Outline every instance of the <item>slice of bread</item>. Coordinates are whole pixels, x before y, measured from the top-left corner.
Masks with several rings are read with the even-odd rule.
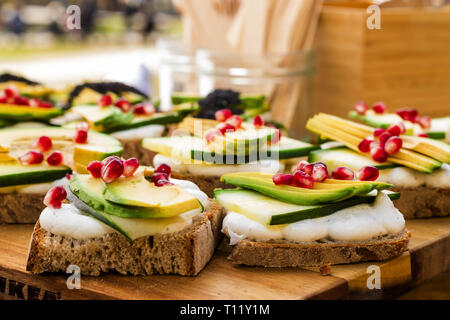
[[[410,188],[397,187],[393,190],[401,193],[400,198],[394,201],[394,205],[399,209],[406,219],[423,218],[442,216],[450,216],[450,210],[449,202],[450,196],[450,188],[435,188],[424,186]]]
[[[235,264],[240,264],[252,266],[273,267],[313,267],[322,266],[328,264],[343,264],[367,261],[380,261],[390,259],[400,255],[407,250],[410,234],[405,230],[400,233],[381,236],[372,240],[360,241],[319,241],[294,243],[286,241],[261,242],[245,240],[241,240],[235,245],[230,247],[231,253],[228,258]]]
[[[141,237],[137,239],[132,243],[122,235],[116,232],[107,234],[102,237],[84,240],[79,240],[53,234],[43,229],[38,221],[33,232],[28,255],[27,270],[36,274],[44,272],[65,272],[69,265],[77,265],[80,269],[82,274],[96,276],[103,272],[114,271],[124,274],[140,275],[163,274],[178,274],[188,276],[195,276],[202,270],[212,257],[214,251],[222,236],[220,232],[224,215],[224,208],[214,202],[203,215],[194,220],[191,226],[175,233]]]
[[[35,223],[38,219],[42,210],[46,207],[43,203],[44,195],[40,194],[9,193],[7,194],[0,194],[0,224],[9,223]]]

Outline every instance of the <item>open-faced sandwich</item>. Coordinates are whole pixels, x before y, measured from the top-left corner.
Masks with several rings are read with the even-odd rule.
[[[340,146],[329,147],[331,143],[326,143],[324,149],[313,151],[309,156],[309,161],[322,161],[331,169],[343,166],[356,170],[360,169],[365,166],[374,166],[380,169],[380,179],[395,185],[394,191],[401,192],[402,196],[396,203],[397,208],[408,218],[416,218],[436,216],[446,216],[450,214],[448,203],[450,195],[450,170],[448,164],[450,160],[450,146],[445,142],[424,137],[404,135],[406,129],[403,122],[394,123],[386,129],[380,128],[374,128],[327,114],[319,114],[308,120],[307,129],[318,134],[322,137],[339,142]]]
[[[42,200],[47,191],[51,188],[53,181],[60,179],[73,170],[83,173],[90,162],[94,160],[101,160],[112,155],[121,155],[122,147],[119,141],[107,135],[88,130],[87,126],[81,126],[75,129],[52,127],[42,125],[38,127],[11,127],[0,129],[0,223],[34,223],[37,219],[43,208]]]
[[[70,95],[69,103],[71,107],[63,117],[52,120],[52,123],[66,127],[75,127],[79,121],[85,121],[90,125],[91,129],[100,132],[107,133],[120,140],[123,145],[125,157],[136,157],[144,164],[150,164],[152,155],[141,149],[141,140],[146,137],[160,137],[165,131],[165,125],[179,122],[192,110],[190,106],[183,106],[166,113],[158,112],[155,106],[147,101],[148,97],[136,89],[125,84],[114,82],[100,83],[86,83],[75,87]]]
[[[197,275],[209,261],[221,237],[220,229],[223,218],[223,208],[210,199],[192,182],[170,178],[170,167],[164,166],[155,169],[141,166],[135,158],[125,160],[114,156],[101,161],[92,162],[88,167],[90,174],[73,176],[60,186],[56,186],[47,193],[44,201],[48,207],[43,210],[33,232],[29,252],[27,270],[36,273],[65,271],[69,265],[77,265],[84,275],[98,275],[102,272],[114,271],[124,274],[140,275],[163,274]]]
[[[366,168],[366,174],[358,176],[365,180],[354,181],[354,173],[350,170],[339,169],[329,174],[326,165],[320,162],[310,163],[303,160],[292,174],[265,174],[257,172],[233,173],[222,175],[222,181],[240,188],[234,189],[215,189],[215,198],[226,210],[226,216],[223,222],[223,231],[229,239],[232,249],[229,258],[234,263],[254,266],[275,267],[297,267],[384,260],[398,256],[407,249],[409,235],[405,228],[405,221],[402,215],[394,206],[391,199],[397,199],[400,194],[385,190],[393,186],[388,183],[373,181],[379,176],[376,168]]]
[[[174,132],[171,137],[145,138],[142,143],[143,147],[157,153],[153,160],[154,167],[164,163],[169,164],[172,168],[176,177],[193,181],[200,186],[203,191],[212,197],[214,188],[225,187],[224,183],[220,181],[220,176],[226,173],[256,171],[271,173],[283,172],[286,167],[285,163],[298,157],[306,155],[316,147],[308,143],[282,136],[280,130],[274,127],[264,125],[264,121],[261,116],[256,116],[252,122],[246,122],[238,115],[233,115],[231,110],[225,109],[216,111],[216,120],[208,120],[215,124],[204,131],[202,118],[193,123],[194,135],[182,130]]]

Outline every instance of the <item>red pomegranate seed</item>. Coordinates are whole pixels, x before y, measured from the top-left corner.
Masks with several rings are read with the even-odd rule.
[[[370,143],[370,150],[372,150],[372,149],[377,147],[381,147],[381,143],[377,141],[374,141]]]
[[[264,121],[262,117],[258,115],[254,118],[253,123],[256,128],[259,128],[263,126],[264,125]]]
[[[388,132],[393,136],[398,136],[405,133],[406,131],[406,130],[405,126],[403,122],[397,122],[393,124],[388,128]]]
[[[42,108],[53,108],[54,106],[49,102],[39,101],[39,106],[37,107]]]
[[[67,172],[65,176],[67,180],[71,180],[71,175],[68,173]]]
[[[328,178],[329,178],[329,174],[326,165],[322,163],[315,163],[313,167],[311,176],[315,182],[321,182]]]
[[[291,185],[293,182],[293,176],[292,174],[288,174],[278,173],[273,176],[272,179],[275,185]]]
[[[378,178],[379,174],[379,170],[375,167],[371,166],[366,166],[364,167],[363,167],[359,170],[358,171],[356,175],[358,180],[363,181],[374,181]]]
[[[376,128],[374,131],[374,136],[375,138],[380,136],[382,134],[388,130],[381,128]]]
[[[380,144],[383,146],[387,140],[391,137],[393,136],[388,132],[383,132],[385,133],[382,133],[379,137]]]
[[[294,173],[293,178],[293,184],[298,187],[311,189],[312,187],[313,189],[314,182],[313,178],[308,174],[302,171],[298,170],[297,169]]]
[[[152,104],[148,103],[140,103],[134,107],[134,114],[139,115],[151,115],[155,113],[156,111],[155,107]]]
[[[16,96],[20,93],[19,92],[17,88],[12,86],[7,86],[3,91],[5,97],[7,98],[11,98]]]
[[[47,161],[48,164],[53,166],[57,166],[62,164],[63,160],[63,156],[61,152],[55,151],[48,156]]]
[[[102,160],[103,165],[105,165],[109,163],[109,162],[113,160],[122,162],[123,165],[123,160],[118,156],[110,156],[106,157],[106,158]]]
[[[27,98],[19,96],[17,96],[13,98],[14,100],[13,99],[13,104],[24,106],[29,106],[29,100]]]
[[[39,107],[40,101],[38,99],[32,98],[34,99],[30,99],[29,102],[29,106],[35,108]]]
[[[373,109],[375,113],[380,114],[381,114],[385,112],[387,108],[384,102],[377,102],[379,103],[375,103],[372,107],[372,109]]]
[[[124,161],[123,165],[124,167],[123,174],[125,177],[129,177],[133,175],[139,167],[139,161],[135,158],[131,158]]]
[[[232,125],[236,128],[241,128],[242,122],[243,122],[242,118],[238,115],[231,115],[226,121],[226,123],[228,123]]]
[[[307,174],[311,175],[314,167],[314,163],[310,163],[312,164],[308,164],[303,167],[303,170],[300,170],[306,173]]]
[[[416,109],[408,108],[410,107],[405,107],[397,110],[396,113],[398,115],[403,119],[407,121],[415,122],[418,115],[418,111]]]
[[[125,113],[130,111],[131,110],[131,106],[130,102],[125,99],[119,99],[113,104],[117,107],[121,109]]]
[[[63,186],[55,186],[49,190],[44,198],[43,203],[47,206],[49,206],[55,208],[61,208],[62,202],[67,197],[67,193]]]
[[[84,130],[76,130],[75,138],[74,141],[81,144],[86,143],[88,136],[88,132]]]
[[[354,106],[355,111],[360,115],[364,115],[368,109],[368,107],[366,103],[361,101],[361,102],[356,103]]]
[[[429,135],[425,133],[420,133],[416,135],[419,137],[429,138]]]
[[[102,107],[110,106],[112,103],[112,99],[111,95],[105,94],[99,99],[98,104]]]
[[[369,152],[370,150],[371,143],[375,141],[374,140],[369,138],[365,138],[367,139],[364,139],[359,143],[358,148],[361,152]]]
[[[44,158],[42,153],[37,151],[30,151],[26,153],[19,158],[20,162],[25,165],[38,164],[42,163]]]
[[[392,136],[385,142],[384,146],[384,150],[385,150],[387,154],[392,155],[396,153],[401,149],[402,145],[402,139],[396,136]]]
[[[205,138],[208,144],[209,143],[213,141],[214,141],[216,136],[219,136],[224,135],[220,131],[216,129],[214,129],[207,131],[205,134]]]
[[[301,160],[298,164],[296,170],[304,171],[305,166],[309,165],[309,162],[305,160]]]
[[[169,176],[166,173],[162,172],[155,172],[152,177],[151,180],[151,182],[155,183],[160,180],[169,180]]]
[[[123,175],[124,169],[123,161],[121,159],[120,161],[116,159],[111,159],[105,164],[103,166],[101,170],[101,176],[102,180],[106,183],[110,183],[112,182],[121,176]]]
[[[373,160],[381,163],[385,162],[387,159],[388,155],[382,147],[381,146],[379,147],[375,147],[371,149],[370,153]]]
[[[232,116],[232,111],[229,109],[222,109],[215,112],[215,119],[218,121],[223,122],[225,121]]]
[[[333,179],[342,180],[353,180],[354,178],[354,172],[350,169],[346,167],[341,166],[336,168],[332,171],[332,177]]]
[[[171,174],[171,167],[168,165],[164,163],[163,163],[156,168],[154,172],[157,173],[165,173],[169,178]]]
[[[104,164],[100,161],[93,161],[88,164],[87,169],[91,175],[95,178],[99,178],[102,176],[101,171]]]
[[[225,133],[230,133],[236,131],[236,128],[232,125],[228,123],[222,123],[218,125],[217,128],[221,133],[223,135],[227,134]]]
[[[0,96],[0,102],[1,104],[5,104],[8,103],[8,99],[5,97]]]
[[[171,185],[175,185],[173,183],[168,180],[162,179],[155,181],[155,186],[160,187]]]
[[[421,116],[416,119],[416,121],[421,127],[421,128],[425,129],[429,129],[431,126],[431,118],[428,116]]]
[[[89,131],[90,127],[90,126],[87,122],[83,121],[78,123],[77,122],[75,129],[78,130],[87,131],[85,132]]]
[[[39,151],[44,152],[50,150],[52,147],[52,141],[49,137],[45,136],[42,136],[36,140],[32,145],[33,148],[36,149],[41,150]]]

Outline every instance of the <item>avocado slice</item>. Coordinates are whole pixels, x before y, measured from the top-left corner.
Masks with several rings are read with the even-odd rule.
[[[105,199],[116,204],[131,206],[148,208],[154,210],[152,217],[170,217],[178,215],[181,213],[196,209],[201,208],[200,202],[190,194],[178,186],[172,185],[161,187],[157,187],[146,179],[142,173],[129,177],[122,177],[109,184],[104,184],[103,195]]]
[[[119,108],[112,106],[107,107],[103,107],[95,105],[79,105],[71,108],[71,112],[77,113],[85,119],[92,127],[98,131],[102,131],[108,128],[116,126],[123,126],[129,124],[133,119],[133,112],[123,113]]]
[[[56,108],[32,108],[27,106],[23,106],[7,104],[0,104],[0,119],[4,120],[15,121],[27,121],[34,120],[47,121],[54,117],[59,116],[63,114],[63,110]]]
[[[251,219],[266,225],[275,225],[286,224],[308,219],[318,218],[332,214],[342,209],[364,203],[371,203],[375,200],[377,193],[374,191],[366,195],[353,197],[339,202],[326,204],[312,205],[301,205],[283,202],[250,190],[238,189],[216,189],[214,192],[215,199],[227,210],[233,211],[242,214]],[[389,191],[385,191],[392,200],[400,198],[399,193]]]
[[[16,163],[2,163],[0,166],[0,187],[4,187],[49,182],[59,179],[65,176],[65,174],[71,172],[70,168],[63,166],[51,166],[46,164],[28,165],[23,165]]]
[[[102,211],[108,214],[124,218],[160,218],[174,215],[159,207],[140,207],[115,203],[107,200],[104,196],[105,183],[100,178],[94,178],[89,175],[81,175],[81,174],[73,177],[70,181],[70,190],[80,199],[89,206],[98,211]],[[196,208],[201,208],[198,200],[194,198],[196,202]]]
[[[383,169],[397,167],[398,165],[390,162],[380,163],[375,161],[352,150],[345,147],[338,147],[327,149],[315,150],[310,153],[307,160],[311,163],[320,161],[326,164],[330,172],[336,168],[340,166],[344,166],[356,171],[365,166],[371,166],[375,167],[379,169]]]

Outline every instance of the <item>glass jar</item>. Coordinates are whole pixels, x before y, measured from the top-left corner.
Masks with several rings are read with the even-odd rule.
[[[213,52],[205,50],[197,50],[196,59],[200,94],[205,95],[215,89],[233,89],[244,95],[257,95],[264,94],[271,109],[270,120],[279,122],[287,127],[291,136],[298,138],[308,138],[307,133],[304,127],[307,120],[311,115],[312,79],[315,72],[315,51],[301,51],[284,54],[276,53],[270,53],[263,55],[243,55],[234,53],[218,52]]]
[[[178,38],[163,38],[158,40],[156,44],[159,60],[159,66],[158,70],[159,76],[159,97],[161,102],[160,107],[162,111],[167,111],[172,108],[171,97],[174,92],[181,92],[191,94],[198,94],[198,85],[195,60],[195,51],[189,48]]]

